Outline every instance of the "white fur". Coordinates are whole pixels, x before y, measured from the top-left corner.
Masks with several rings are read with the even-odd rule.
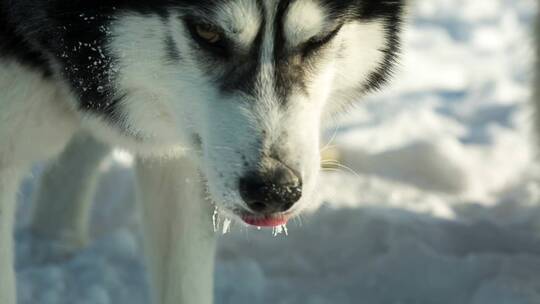
[[[260,28],[261,21],[256,1],[250,0],[240,0],[236,1],[226,2],[217,7],[215,12],[216,16],[215,20],[225,32],[227,36],[231,38],[240,46],[245,50],[252,44]]]
[[[182,83],[179,79],[183,73],[179,68],[166,63],[164,59],[164,48],[163,41],[170,28],[157,16],[146,16],[135,14],[127,14],[119,17],[117,21],[110,26],[111,35],[115,37],[107,48],[119,59],[113,65],[118,95],[128,94],[121,104],[123,111],[130,114],[125,116],[129,133],[135,134],[136,139],[119,134],[117,130],[110,128],[95,118],[91,118],[85,121],[88,129],[99,132],[99,136],[116,145],[120,144],[133,151],[155,154],[163,153],[167,149],[184,141],[182,135],[176,127],[181,123],[177,120],[185,118],[176,116],[177,112],[170,106],[176,97],[174,92],[183,90]]]
[[[16,191],[20,177],[20,173],[5,170],[0,172],[0,270],[0,303],[12,304],[16,304],[15,295],[15,276],[13,252],[13,231],[15,212],[15,197]]]
[[[335,64],[339,68],[336,72],[336,76],[332,84],[332,97],[329,99],[341,101],[329,105],[329,112],[335,112],[332,108],[340,107],[345,103],[353,101],[357,97],[355,94],[351,95],[351,89],[358,86],[358,79],[366,81],[368,76],[376,67],[382,63],[384,56],[383,50],[386,43],[384,28],[384,24],[379,21],[372,21],[370,22],[355,22],[344,26],[341,31],[338,37],[341,41],[346,41],[348,47],[343,49],[341,55]],[[358,58],[362,58],[362,64],[358,64]]]
[[[60,151],[76,128],[75,115],[67,101],[69,97],[63,87],[57,86],[15,63],[0,61],[0,102],[0,303],[15,304],[15,285],[13,263],[13,240],[12,231],[15,212],[15,198],[19,180],[35,159],[44,159]]]
[[[37,159],[44,159],[59,153],[65,144],[77,128],[77,117],[68,101],[70,97],[65,88],[51,81],[44,80],[41,76],[17,64],[0,60],[0,110],[0,172],[10,167],[24,167],[28,166]]]
[[[211,304],[213,297],[213,281],[214,255],[216,243],[216,237],[213,230],[211,214],[213,210],[212,205],[204,199],[205,191],[204,187],[197,178],[198,170],[193,161],[187,158],[176,158],[168,160],[138,160],[137,167],[140,196],[142,205],[145,248],[151,278],[153,303],[168,304],[188,303]]]
[[[285,25],[285,30],[287,41],[291,47],[297,46],[313,37],[317,36],[319,34],[324,30],[329,30],[328,25],[327,15],[323,7],[314,0],[299,0],[294,2],[293,2],[287,14]]]

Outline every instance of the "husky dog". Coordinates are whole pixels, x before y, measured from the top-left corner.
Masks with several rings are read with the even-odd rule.
[[[136,153],[140,195],[144,217],[145,242],[155,303],[211,303],[214,241],[211,225],[212,210],[210,200],[227,216],[255,226],[280,226],[298,214],[310,201],[315,190],[320,164],[319,142],[321,125],[331,116],[346,109],[365,94],[382,86],[388,78],[398,53],[400,30],[405,0],[97,0],[0,0],[0,304],[16,303],[13,262],[13,228],[16,191],[21,178],[33,162],[49,158],[61,152],[76,133],[85,132],[90,136],[78,136],[59,160],[68,164],[48,171],[41,191],[60,198],[56,189],[69,192],[49,207],[45,203],[39,205],[33,229],[51,232],[54,237],[77,243],[77,232],[83,207],[69,206],[69,200],[84,201],[87,190],[77,195],[75,190],[88,189],[86,180],[93,175],[93,167],[112,145]],[[56,171],[61,182],[54,183]]]

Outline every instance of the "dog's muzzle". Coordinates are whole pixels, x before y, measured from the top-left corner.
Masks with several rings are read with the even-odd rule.
[[[300,175],[282,162],[275,159],[266,159],[264,168],[258,171],[253,171],[249,172],[239,180],[239,191],[242,198],[248,207],[254,215],[253,218],[259,217],[268,218],[273,215],[286,213],[302,196],[302,180]],[[267,225],[258,225],[261,226],[274,226],[274,222]],[[247,224],[254,224],[247,220]]]

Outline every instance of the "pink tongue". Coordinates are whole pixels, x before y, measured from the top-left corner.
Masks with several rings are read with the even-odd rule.
[[[261,227],[275,227],[285,225],[287,224],[288,220],[286,217],[272,218],[251,218],[245,217],[247,218],[243,218],[244,222],[249,225]]]

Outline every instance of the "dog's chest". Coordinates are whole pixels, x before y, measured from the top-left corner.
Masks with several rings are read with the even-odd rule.
[[[0,59],[0,167],[14,165],[28,165],[33,161],[45,159],[61,151],[66,143],[78,127],[77,118],[74,110],[70,108],[68,100],[69,94],[50,80],[45,79],[41,75],[14,62]]]

